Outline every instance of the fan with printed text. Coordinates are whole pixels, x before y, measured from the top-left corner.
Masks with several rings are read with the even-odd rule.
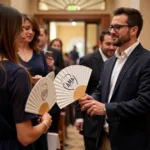
[[[30,93],[25,107],[25,111],[28,112],[36,114],[43,115],[44,113],[49,111],[56,102],[56,93],[54,85],[52,80],[47,77],[44,77],[40,79],[35,85],[32,89]]]
[[[67,67],[60,71],[57,75],[54,80],[54,84],[56,92],[57,103],[60,108],[61,109],[77,100],[85,95],[86,89],[91,75],[92,69],[89,68],[81,65],[73,65],[68,67]]]

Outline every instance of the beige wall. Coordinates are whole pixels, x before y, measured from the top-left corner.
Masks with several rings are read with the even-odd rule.
[[[25,13],[30,14],[31,13],[30,8],[30,1],[32,0],[0,0],[0,3],[5,4],[7,4],[15,8],[21,12],[21,13]]]
[[[61,39],[63,43],[63,52],[66,52],[70,50],[68,48],[67,50],[68,44],[73,38],[83,37],[84,39],[84,26],[57,26],[57,37]]]
[[[71,40],[75,39],[80,38],[84,39],[84,23],[83,25],[77,26],[68,26],[62,25],[57,26],[57,37],[61,39],[63,43],[63,52],[67,52],[71,50],[69,48],[68,50],[68,45],[71,41]],[[90,52],[92,52],[92,47],[96,45],[97,43],[96,35],[97,37],[96,30],[96,25],[88,25],[87,40],[88,41],[87,50],[88,54]],[[84,45],[84,40],[82,44]]]
[[[10,0],[0,0],[0,4],[5,4],[10,5]]]
[[[87,26],[87,42],[91,45],[87,45],[87,53],[89,53],[93,51],[93,48],[92,50],[93,46],[97,45],[98,41],[97,40],[97,26],[93,24],[91,24]]]
[[[150,37],[149,39],[150,35],[150,19],[149,14],[150,4],[150,0],[141,0],[140,6],[140,10],[143,16],[144,22],[142,31],[140,36],[140,40],[143,46],[149,50],[150,50],[150,39],[149,41]]]
[[[130,6],[130,0],[115,0],[114,5],[114,9],[120,7],[126,7]]]
[[[115,0],[114,3],[114,7],[115,5],[114,9],[120,7],[135,7],[133,8],[139,9],[140,0]]]
[[[10,4],[11,6],[16,8],[17,9],[22,13],[30,14],[31,13],[30,10],[30,4],[31,0],[10,0]]]

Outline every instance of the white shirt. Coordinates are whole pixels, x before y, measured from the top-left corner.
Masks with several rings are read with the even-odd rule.
[[[139,43],[139,41],[136,42],[124,51],[121,53],[121,56],[118,52],[118,48],[115,53],[115,54],[117,58],[117,60],[113,69],[111,77],[110,86],[110,91],[108,99],[108,104],[110,101],[112,96],[116,83],[117,80],[122,68],[123,68],[124,65],[127,59],[130,55],[131,53]]]
[[[99,51],[104,62],[107,60],[109,59],[104,55],[104,54],[101,49],[100,47],[99,50]]]
[[[104,55],[104,54],[101,49],[100,47],[99,50],[99,51],[104,62],[107,60],[109,59]],[[77,121],[75,122],[83,122],[85,121],[81,118],[79,118],[75,120]]]
[[[48,52],[47,51],[48,45],[47,43],[43,49],[44,53]]]
[[[108,99],[108,103],[110,103],[111,98],[116,84],[118,77],[124,65],[127,60],[127,59],[130,55],[131,53],[139,43],[139,41],[136,42],[124,51],[121,53],[121,56],[118,51],[119,48],[116,50],[115,55],[117,58],[115,65],[112,72],[110,84],[110,91]],[[104,127],[106,132],[107,130],[108,132],[108,125],[106,121],[105,122]],[[107,116],[106,117],[107,119]]]

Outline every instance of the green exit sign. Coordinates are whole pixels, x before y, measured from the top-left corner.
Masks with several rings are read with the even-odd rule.
[[[68,5],[67,8],[68,11],[78,11],[79,9],[79,7],[75,5]]]

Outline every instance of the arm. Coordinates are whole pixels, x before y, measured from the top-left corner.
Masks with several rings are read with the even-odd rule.
[[[128,101],[126,101],[118,103],[110,103],[106,104],[106,108],[107,114],[109,120],[113,120],[115,118],[116,120],[128,118],[132,118],[146,116],[150,113],[150,59],[142,69],[141,73],[140,74],[138,86],[137,97]]]
[[[37,117],[37,115],[32,114],[24,112],[25,108],[26,102],[31,89],[30,86],[28,74],[24,68],[19,68],[13,75],[11,80],[10,81],[10,89],[12,105],[13,115],[14,121],[16,125],[17,136],[20,143],[25,146],[31,143],[41,136],[51,124],[51,118],[49,114],[47,113],[42,116],[42,122],[38,125],[33,127],[31,121],[32,119]]]
[[[106,115],[107,113],[107,117],[109,121],[117,121],[121,119],[130,119],[134,118],[143,117],[147,116],[150,112],[150,60],[148,61],[147,61],[146,65],[144,65],[138,77],[139,79],[138,83],[138,89],[134,95],[136,94],[138,96],[130,100],[119,102],[113,102],[105,104],[98,102],[100,103],[95,102],[94,100],[90,102],[83,107],[83,109],[88,109],[88,113],[91,115],[97,114],[98,115]],[[137,88],[137,87],[133,87],[133,88]],[[106,111],[105,113],[105,109],[106,107]]]
[[[45,113],[43,117],[45,117],[41,123],[35,126],[32,126],[32,124],[31,120],[28,120],[21,123],[16,123],[17,137],[19,141],[22,145],[27,146],[27,145],[32,143],[38,139],[41,135],[47,131],[50,126],[51,122],[51,118],[48,113]]]

